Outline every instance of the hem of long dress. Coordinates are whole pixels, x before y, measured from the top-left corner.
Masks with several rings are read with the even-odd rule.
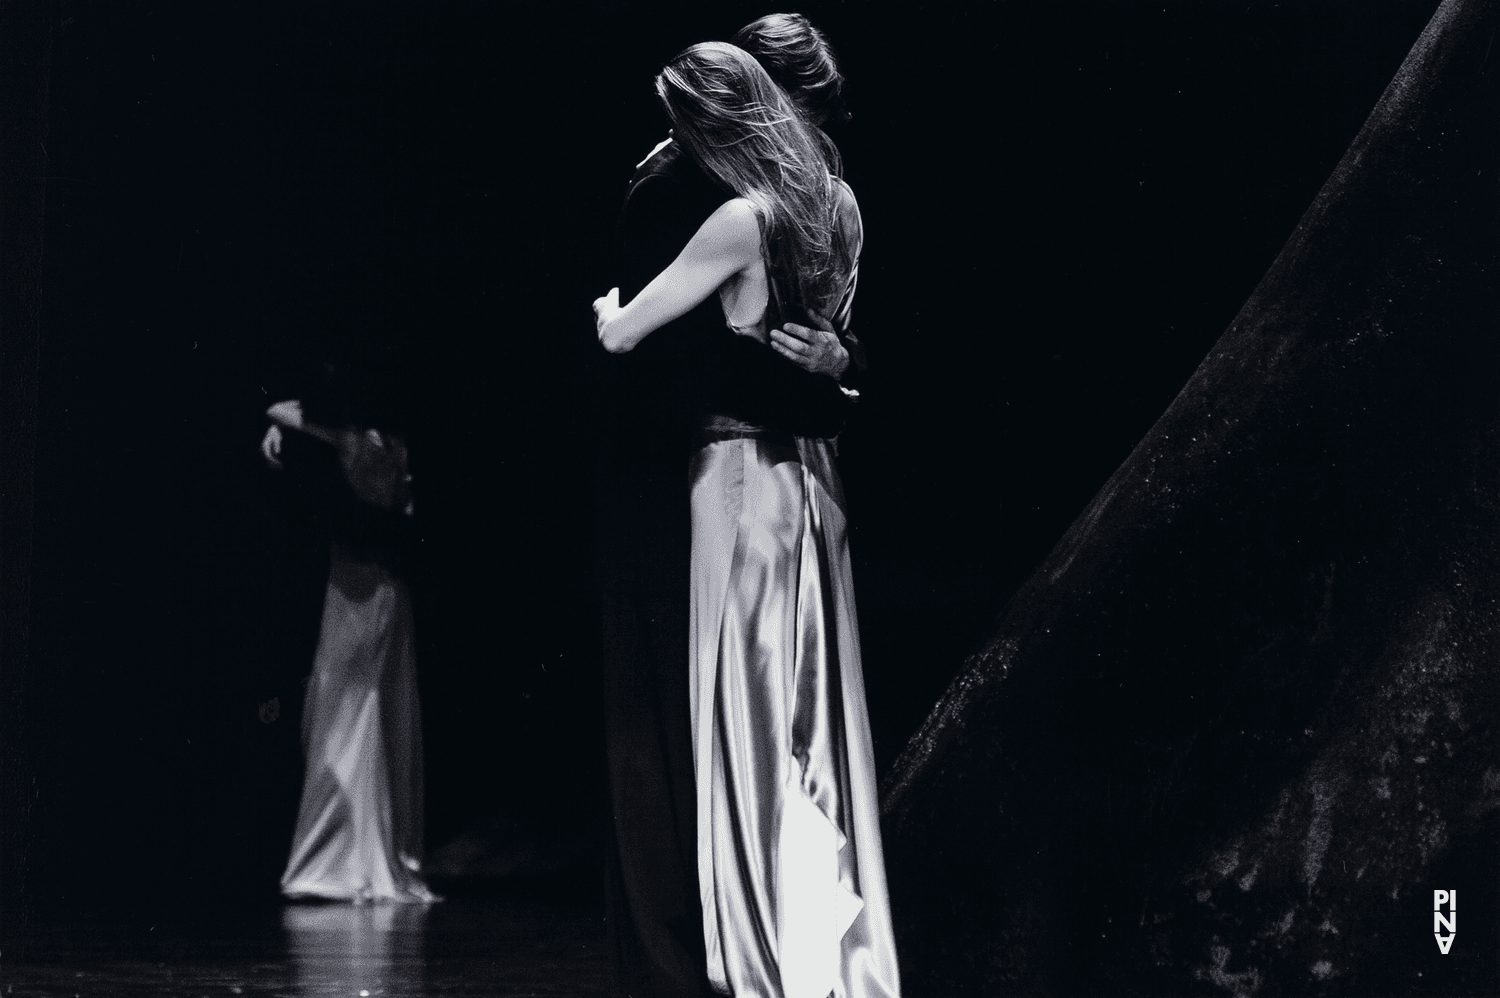
[[[355,890],[342,886],[313,883],[281,887],[282,898],[294,901],[319,901],[361,904],[428,904],[440,902],[443,898],[424,886],[408,888],[395,894],[376,894],[369,891]]]

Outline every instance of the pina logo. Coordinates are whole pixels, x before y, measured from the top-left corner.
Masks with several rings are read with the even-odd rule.
[[[1447,956],[1456,936],[1456,890],[1434,890],[1434,933],[1441,953]],[[1448,934],[1443,936],[1445,929]],[[1444,912],[1445,904],[1448,910]]]

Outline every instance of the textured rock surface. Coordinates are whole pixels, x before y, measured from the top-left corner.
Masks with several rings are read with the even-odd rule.
[[[898,763],[884,789],[887,854],[905,976],[910,994],[1140,994],[1497,993],[1500,780],[1500,380],[1496,300],[1500,101],[1499,4],[1451,0],[1440,8],[1337,169],[1244,309],[1170,407],[1005,611],[989,646],[967,664]],[[1458,889],[1467,906],[1454,952],[1440,957],[1432,933],[1432,889]]]

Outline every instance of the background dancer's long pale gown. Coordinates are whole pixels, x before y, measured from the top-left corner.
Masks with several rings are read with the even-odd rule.
[[[306,771],[290,857],[280,885],[285,897],[355,901],[429,902],[435,899],[422,879],[423,826],[422,741],[410,600],[404,582],[380,561],[362,557],[335,541],[318,646],[304,704],[303,737]],[[396,502],[405,470],[405,454],[374,435],[346,441],[340,452],[346,481],[363,503],[381,506]]]
[[[692,467],[692,632],[690,645],[699,868],[710,981],[718,991],[746,998],[884,998],[900,991],[881,844],[873,752],[866,709],[843,493],[829,440],[795,436],[722,415],[708,418]],[[853,194],[839,181],[841,230],[857,261],[862,233]],[[767,316],[743,315],[744,302],[723,300],[734,328],[765,327]],[[851,271],[837,321],[846,324],[856,276]]]

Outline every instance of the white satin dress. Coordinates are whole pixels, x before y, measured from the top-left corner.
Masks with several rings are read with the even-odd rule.
[[[709,978],[716,992],[749,998],[897,998],[899,979],[881,843],[873,750],[866,707],[843,493],[831,441],[773,433],[723,416],[708,419],[691,471],[692,555],[690,674],[698,821],[698,860]],[[765,292],[738,287],[721,296],[730,325],[740,332],[765,318],[745,314]],[[838,180],[846,237],[856,256],[861,234],[854,195]],[[839,317],[846,320],[855,278],[851,272]]]
[[[304,704],[302,735],[305,758],[305,776],[291,853],[279,887],[285,897],[361,902],[430,902],[436,899],[423,880],[423,749],[410,598],[404,582],[379,562],[360,559],[334,543],[319,640]],[[342,453],[345,474],[357,495],[389,506],[392,475],[404,472],[404,451],[396,464],[386,459],[389,446],[357,440]]]

